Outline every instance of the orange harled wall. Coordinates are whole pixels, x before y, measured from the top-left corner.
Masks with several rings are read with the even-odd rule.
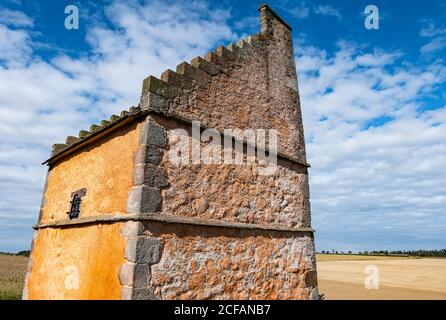
[[[71,193],[83,188],[87,189],[86,196],[82,198],[81,209],[81,216],[84,217],[107,214],[118,214],[126,212],[126,203],[129,190],[132,186],[133,172],[133,157],[138,147],[139,125],[135,123],[115,131],[108,137],[97,142],[65,160],[57,164],[50,170],[47,183],[46,198],[43,210],[41,224],[68,218],[66,213],[70,210]]]
[[[124,260],[125,240],[120,234],[121,223],[103,223],[68,227],[39,229],[35,239],[31,257],[32,265],[26,288],[28,299],[121,299],[121,287],[118,276],[120,267]],[[133,158],[139,144],[140,123],[135,122],[111,133],[107,136],[84,148],[75,154],[56,164],[50,169],[40,223],[48,223],[66,219],[70,207],[71,193],[82,188],[87,188],[86,196],[82,198],[80,218],[110,214],[125,214],[127,198],[133,180]]]
[[[59,229],[49,228],[40,230],[34,246],[32,255],[33,263],[27,286],[29,299],[120,299],[121,293],[121,287],[118,276],[120,266],[124,260],[124,250],[125,246],[124,239],[120,235],[121,223],[103,224]]]

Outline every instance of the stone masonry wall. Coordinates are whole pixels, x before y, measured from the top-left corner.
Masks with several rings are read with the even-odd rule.
[[[194,59],[189,63],[184,62],[177,66],[176,71],[168,70],[163,73],[160,80],[150,76],[143,82],[143,90],[139,107],[141,111],[149,113],[142,127],[140,147],[134,158],[134,186],[128,196],[127,212],[149,217],[161,217],[163,221],[126,222],[121,234],[126,238],[125,262],[121,267],[122,299],[318,299],[314,241],[311,229],[308,176],[296,72],[294,62],[291,31],[287,25],[266,6],[261,6],[261,33]],[[271,175],[259,175],[257,165],[202,164],[189,161],[179,165],[171,161],[170,154],[186,135],[187,145],[192,146],[191,123],[198,120],[203,128],[213,128],[221,135],[225,129],[277,129],[279,158],[276,171]],[[242,157],[246,160],[249,146],[245,145]],[[199,146],[206,147],[210,143],[201,141]],[[178,128],[187,133],[178,136]]]
[[[231,222],[240,222],[273,226],[300,227],[311,227],[307,168],[302,165],[283,160],[279,162],[274,174],[270,175],[263,175],[258,172],[259,165],[246,163],[246,154],[244,154],[244,165],[229,165],[223,163],[224,151],[221,147],[221,164],[193,164],[189,162],[185,164],[176,164],[170,159],[169,154],[179,142],[185,138],[190,147],[192,138],[190,125],[182,124],[177,121],[163,119],[159,117],[152,117],[153,125],[157,124],[165,130],[166,142],[169,151],[164,154],[159,166],[163,168],[162,176],[164,179],[162,183],[166,187],[163,191],[163,203],[161,213],[168,215],[174,215]],[[189,134],[185,137],[179,135],[175,132],[180,128]],[[202,153],[209,143],[201,142]]]
[[[216,228],[210,227],[156,223],[127,222],[126,230],[132,230],[132,237],[127,241],[126,256],[128,263],[122,266],[120,276],[122,283],[134,284],[133,290],[123,291],[123,298],[128,299],[303,299],[318,299],[317,282],[313,240],[311,234],[295,234],[283,232],[270,232]]]
[[[302,161],[306,160],[304,140],[291,33],[290,29],[278,20],[270,16],[270,23],[262,32],[225,47],[220,47],[204,56],[193,59],[190,64],[185,62],[178,65],[176,71],[168,70],[161,75],[161,82],[152,76],[145,80],[140,106],[144,109],[150,109],[199,121],[205,126],[219,130],[233,128],[244,129],[248,128],[277,129],[279,138],[279,151]],[[167,102],[161,102],[164,98],[168,98]]]

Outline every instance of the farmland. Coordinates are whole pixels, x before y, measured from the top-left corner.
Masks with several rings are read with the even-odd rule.
[[[343,299],[446,299],[446,259],[432,258],[420,258],[375,256],[319,254],[317,258],[319,289],[326,300]],[[0,299],[20,299],[27,267],[28,257],[0,254]],[[379,289],[366,289],[364,282],[367,276],[365,270],[369,265],[379,272]]]
[[[434,258],[391,257],[381,256],[336,255],[317,255],[319,290],[327,300],[338,299],[440,299],[446,299],[446,259]],[[366,289],[365,282],[370,273],[366,273],[368,267],[378,272],[378,288]]]
[[[16,300],[21,298],[22,291],[27,268],[28,257],[20,256],[8,255],[0,254],[0,300]]]

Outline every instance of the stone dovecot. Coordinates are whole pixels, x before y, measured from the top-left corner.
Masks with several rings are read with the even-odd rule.
[[[175,71],[167,70],[158,78],[151,76],[144,80],[139,105],[92,126],[77,137],[68,137],[65,144],[54,144],[50,159],[45,162],[49,167],[41,208],[33,239],[31,257],[23,295],[24,299],[318,299],[314,238],[311,226],[308,177],[302,121],[293,50],[291,28],[265,4],[260,7],[261,32],[178,65]]]

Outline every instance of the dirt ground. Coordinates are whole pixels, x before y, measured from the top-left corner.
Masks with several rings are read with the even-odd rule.
[[[329,255],[317,255],[317,265],[319,285],[319,291],[324,294],[326,300],[341,299],[396,299],[400,300],[413,299],[446,299],[446,259],[435,259],[427,258],[421,259],[401,257],[384,257]],[[375,285],[370,285],[371,276],[376,278],[371,282]],[[366,289],[366,283],[372,288]]]

